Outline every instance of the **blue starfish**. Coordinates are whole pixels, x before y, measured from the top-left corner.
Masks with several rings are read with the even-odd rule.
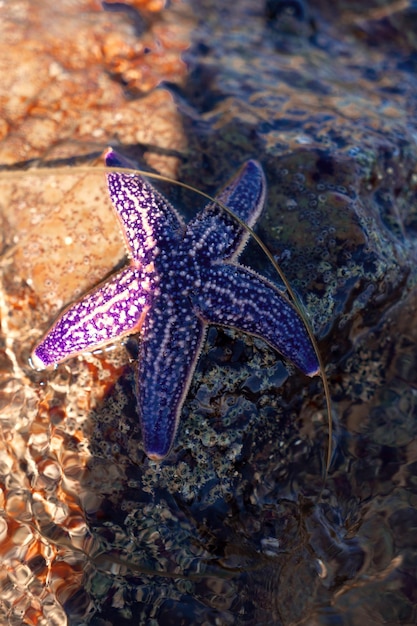
[[[64,311],[34,350],[32,357],[35,367],[42,368],[53,365],[80,353],[97,348],[115,339],[141,330],[142,337],[137,365],[137,397],[146,454],[157,461],[167,455],[173,443],[181,411],[204,340],[208,324],[217,324],[236,328],[262,338],[309,376],[317,374],[320,367],[302,319],[293,305],[274,285],[253,271],[236,262],[248,238],[248,232],[216,204],[210,203],[187,226],[173,207],[140,174],[109,172],[106,176],[110,196],[122,226],[130,260],[126,267]],[[261,165],[250,159],[217,198],[250,226],[254,225],[263,208],[265,196],[265,180]],[[128,165],[110,149],[106,156],[106,165],[122,167]]]

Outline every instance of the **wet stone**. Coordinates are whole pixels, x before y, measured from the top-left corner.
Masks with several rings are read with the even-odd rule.
[[[114,624],[243,624],[411,624],[417,622],[415,529],[416,525],[416,314],[417,150],[416,11],[413,3],[309,2],[165,2],[142,0],[122,3],[61,2],[59,8],[44,0],[33,10],[28,1],[0,3],[0,361],[0,597],[0,621],[43,625]],[[72,359],[52,372],[36,372],[29,366],[29,353],[60,310],[124,262],[124,246],[108,202],[101,168],[92,169],[107,144],[116,145],[137,164],[191,183],[203,191],[214,192],[248,157],[261,161],[268,181],[267,203],[257,231],[293,285],[317,337],[329,380],[334,426],[332,466],[322,487],[328,434],[322,382],[305,378],[260,340],[229,330],[211,327],[188,394],[172,454],[159,465],[144,455],[134,395],[134,353],[116,342],[112,349]],[[204,200],[169,184],[162,189],[189,220]],[[251,240],[241,259],[281,286],[277,273]]]

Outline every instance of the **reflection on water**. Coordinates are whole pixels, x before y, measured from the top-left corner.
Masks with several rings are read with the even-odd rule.
[[[360,620],[382,624],[387,614],[408,624],[414,620],[414,456],[416,429],[414,417],[416,298],[414,292],[388,308],[370,332],[358,332],[354,348],[330,374],[335,425],[333,463],[325,485],[322,481],[327,437],[321,381],[307,379],[294,372],[289,376],[279,357],[257,338],[243,338],[233,331],[211,328],[191,389],[172,456],[159,466],[143,454],[134,396],[133,373],[123,347],[66,363],[50,374],[31,371],[27,359],[38,324],[39,304],[32,306],[35,277],[29,284],[14,280],[22,264],[22,245],[5,248],[2,264],[2,314],[3,348],[1,360],[2,506],[0,545],[4,567],[1,575],[3,616],[12,624],[25,617],[25,623],[158,624],[353,624]],[[23,236],[26,248],[49,234],[51,218],[47,215],[38,229]],[[100,186],[102,172],[88,175]]]

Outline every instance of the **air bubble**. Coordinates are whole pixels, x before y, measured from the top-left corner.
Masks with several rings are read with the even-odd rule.
[[[296,182],[305,182],[305,175],[299,172],[295,174],[293,178]]]
[[[291,211],[297,208],[298,206],[297,202],[293,199],[288,199],[286,202],[286,207],[288,211]]]

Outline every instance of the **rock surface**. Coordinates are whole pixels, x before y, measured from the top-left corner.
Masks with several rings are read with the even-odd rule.
[[[12,0],[0,6],[0,270],[0,555],[0,619],[11,624],[185,624],[289,624],[416,623],[416,393],[417,69],[417,10],[412,2],[364,3],[259,1],[113,2],[38,0],[35,12],[28,0]],[[282,267],[306,309],[321,349],[331,390],[334,430],[332,467],[322,488],[328,430],[321,381],[303,378],[259,339],[212,327],[187,398],[173,454],[159,466],[143,455],[133,389],[134,345],[75,359],[46,374],[33,371],[28,363],[31,349],[59,310],[123,262],[124,248],[106,195],[102,169],[91,167],[109,143],[143,166],[213,192],[249,157],[262,162],[268,179],[268,199],[258,232]],[[198,196],[169,185],[162,189],[188,218],[202,202]],[[276,273],[252,241],[244,253],[245,262],[277,281]]]

